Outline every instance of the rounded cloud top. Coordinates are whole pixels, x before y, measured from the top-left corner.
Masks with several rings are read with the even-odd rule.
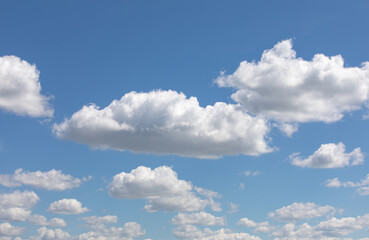
[[[338,121],[343,117],[344,113],[359,109],[363,104],[368,103],[369,95],[369,62],[363,63],[361,67],[345,67],[343,58],[339,55],[330,57],[317,53],[310,62],[300,58],[296,58],[296,53],[292,48],[292,40],[285,40],[277,44],[271,49],[264,51],[259,63],[243,61],[235,72],[230,75],[221,75],[216,81],[220,87],[233,87],[237,91],[231,96],[235,101],[241,104],[251,113],[281,122],[294,122],[299,123],[315,121],[330,122]]]
[[[54,125],[54,132],[58,137],[72,140],[89,145],[94,148],[108,148],[120,150],[129,150],[135,152],[161,154],[173,154],[182,156],[202,158],[217,158],[227,155],[236,155],[240,154],[257,155],[271,151],[266,142],[265,137],[269,130],[267,122],[260,118],[253,117],[240,110],[238,106],[219,102],[212,106],[201,107],[195,97],[186,98],[185,94],[170,90],[166,91],[159,90],[146,93],[131,92],[125,95],[119,100],[115,100],[108,106],[102,109],[95,105],[85,106],[62,123]]]

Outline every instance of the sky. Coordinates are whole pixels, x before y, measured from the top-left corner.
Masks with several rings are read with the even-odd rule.
[[[266,1],[173,0],[143,1],[93,1],[2,0],[0,8],[0,240],[222,240],[254,240],[369,239],[369,174],[368,170],[369,90],[369,34],[367,30],[369,2],[332,0],[322,1]]]

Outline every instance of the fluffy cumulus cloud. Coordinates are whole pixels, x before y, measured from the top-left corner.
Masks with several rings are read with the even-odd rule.
[[[208,228],[206,228],[202,230],[192,225],[183,225],[173,230],[174,235],[178,238],[180,239],[187,240],[262,240],[259,237],[250,235],[251,234],[240,232],[242,233],[236,233],[232,231],[229,229],[224,229],[224,228],[217,230],[214,231]]]
[[[300,158],[300,153],[294,153],[290,155],[290,159],[292,164],[300,167],[317,168],[338,168],[353,165],[358,165],[364,163],[364,158],[363,154],[359,148],[354,149],[351,153],[346,153],[345,145],[341,141],[337,144],[334,143],[322,144],[318,150],[317,150],[311,155],[304,159]]]
[[[369,173],[365,178],[357,182],[348,181],[344,182],[342,182],[337,178],[330,179],[326,181],[325,186],[332,188],[337,188],[341,187],[350,188],[356,188],[356,191],[361,195],[369,195]]]
[[[128,173],[123,172],[114,176],[113,180],[109,186],[109,191],[110,195],[116,198],[129,199],[145,199],[149,200],[145,208],[148,212],[164,211],[199,211],[210,205],[214,212],[219,210],[219,205],[212,199],[215,197],[221,197],[218,194],[205,189],[193,187],[191,183],[177,178],[177,173],[167,166],[163,166],[152,169],[142,166],[140,166]],[[197,195],[202,195],[206,197],[204,199]]]
[[[65,227],[66,225],[65,221],[63,219],[59,218],[53,218],[48,221],[46,217],[42,215],[40,215],[34,214],[36,215],[32,215],[29,219],[29,222],[36,225],[48,226],[57,227]]]
[[[369,94],[369,62],[364,62],[361,67],[345,67],[343,58],[339,55],[330,57],[320,54],[316,54],[311,61],[296,57],[296,53],[292,48],[292,40],[285,40],[278,43],[271,49],[264,51],[259,62],[251,62],[243,61],[235,72],[229,75],[220,75],[215,82],[221,87],[232,87],[237,91],[231,96],[236,102],[240,103],[251,113],[259,116],[263,116],[281,123],[281,130],[286,129],[286,133],[290,134],[295,130],[294,125],[288,126],[282,124],[289,123],[298,123],[320,121],[328,123],[340,120],[345,113],[359,109],[368,102]]]
[[[279,221],[286,222],[297,222],[303,220],[320,217],[325,215],[332,214],[335,212],[335,208],[331,206],[327,205],[325,206],[321,206],[314,203],[309,202],[305,203],[298,203],[296,202],[288,206],[285,206],[270,213],[269,212],[269,217],[273,218]]]
[[[101,217],[93,216],[82,218],[85,222],[85,226],[93,230],[92,231],[78,235],[73,239],[80,240],[132,240],[137,237],[143,236],[146,233],[144,229],[142,229],[141,225],[135,222],[129,222],[125,223],[123,227],[109,227],[111,228],[106,227],[106,224],[115,223],[118,221],[117,217],[108,215]]]
[[[269,130],[268,124],[261,118],[253,117],[241,111],[237,105],[232,105],[219,102],[212,106],[201,107],[195,97],[186,98],[184,94],[169,90],[165,91],[159,90],[146,93],[131,92],[125,95],[119,100],[115,100],[108,106],[102,109],[94,105],[85,106],[62,123],[54,125],[53,131],[60,138],[68,139],[87,144],[93,148],[125,150],[129,150],[134,152],[160,154],[173,154],[190,157],[205,158],[218,158],[224,155],[236,155],[240,154],[257,155],[273,150],[267,145],[265,138]]]
[[[237,225],[242,226],[253,228],[255,228],[254,232],[271,232],[274,228],[275,227],[268,222],[267,221],[263,222],[256,222],[247,218],[241,218],[237,224]]]
[[[0,223],[0,237],[7,237],[21,235],[24,231],[25,229],[23,228],[14,226],[9,223]]]
[[[19,191],[15,191],[11,193],[0,194],[0,220],[7,221],[26,221],[30,217],[31,213],[31,209],[40,199],[34,192],[30,191],[25,191],[23,192]]]
[[[201,212],[191,213],[185,214],[187,213],[179,213],[171,220],[172,224],[179,225],[201,225],[205,226],[220,225],[225,225],[226,221],[225,217],[217,217],[209,213],[202,211]]]
[[[67,214],[65,215],[74,214],[81,214],[86,212],[90,210],[89,209],[85,207],[82,207],[82,203],[75,199],[61,199],[50,204],[48,211],[51,212],[61,214]]]
[[[45,227],[42,227],[37,230],[37,236],[33,236],[29,239],[34,240],[70,240],[71,238],[70,234],[67,232],[62,231],[64,230],[58,229],[49,229]]]
[[[39,72],[34,64],[32,65],[25,61],[15,56],[4,56],[0,58],[0,109],[14,113],[18,115],[27,115],[33,117],[52,117],[54,111],[49,104],[50,97],[47,97],[41,94],[41,86],[39,80]]]
[[[88,178],[79,179],[75,178],[70,175],[65,175],[59,170],[52,169],[52,170],[45,172],[38,171],[32,172],[25,171],[22,169],[17,169],[12,175],[6,174],[0,174],[0,184],[7,187],[14,187],[24,185],[29,185],[34,187],[43,189],[50,190],[62,191],[67,189],[76,188],[80,186],[82,182],[88,180]]]
[[[314,226],[309,225],[308,223],[304,223],[300,225],[296,225],[292,223],[289,223],[285,225],[280,229],[272,233],[271,236],[276,238],[274,240],[292,240],[299,239],[303,240],[320,239],[336,240],[341,239],[346,236],[357,231],[369,227],[369,214],[363,216],[342,218],[338,219],[333,217]]]

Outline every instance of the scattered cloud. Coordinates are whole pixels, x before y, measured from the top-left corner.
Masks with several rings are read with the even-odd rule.
[[[275,227],[273,226],[268,222],[267,221],[263,222],[256,222],[247,218],[241,218],[237,224],[237,225],[242,226],[253,228],[255,228],[255,230],[253,231],[261,233],[269,232],[273,231]]]
[[[47,97],[41,94],[41,86],[39,80],[39,72],[34,64],[32,65],[25,61],[15,56],[4,56],[0,58],[0,109],[14,113],[21,116],[27,115],[31,117],[52,117],[54,111],[52,107],[50,106],[49,101],[52,97]]]
[[[51,212],[59,214],[67,214],[65,215],[74,214],[80,214],[89,211],[89,209],[85,207],[82,207],[82,205],[78,200],[74,199],[61,199],[50,204],[48,211]]]
[[[305,240],[312,239],[340,239],[345,236],[356,231],[360,230],[369,226],[369,214],[363,216],[353,217],[349,217],[338,219],[333,217],[314,226],[312,226],[307,223],[297,226],[293,223],[289,223],[283,226],[282,229],[275,231],[270,235],[277,240],[290,240],[301,239]]]
[[[231,202],[229,205],[230,209],[228,213],[232,214],[238,212],[239,210],[239,205]]]
[[[262,174],[262,172],[258,170],[254,171],[248,170],[244,172],[241,174],[247,177],[252,176],[256,176]]]
[[[294,202],[294,203],[288,206],[285,206],[270,213],[269,212],[269,217],[270,217],[279,221],[284,222],[297,222],[303,220],[325,216],[329,214],[333,214],[335,212],[335,208],[331,206],[327,205],[325,206],[321,206],[311,202],[303,203]]]
[[[0,220],[7,221],[26,221],[30,217],[31,213],[31,209],[40,199],[34,192],[30,191],[26,191],[22,192],[18,191],[15,191],[11,193],[0,194]]]
[[[141,225],[135,222],[129,222],[125,223],[123,227],[114,227],[106,228],[105,224],[113,223],[117,223],[117,216],[107,216],[100,217],[94,216],[90,216],[82,219],[86,222],[87,227],[93,230],[89,232],[81,234],[75,237],[75,239],[82,240],[132,240],[137,237],[143,236],[146,233],[144,229],[142,229]]]
[[[37,236],[33,236],[29,239],[34,240],[70,240],[71,238],[70,234],[67,232],[62,231],[64,230],[58,229],[49,229],[45,227],[42,227],[37,230]]]
[[[0,237],[7,236],[14,236],[21,235],[24,231],[25,229],[21,227],[17,227],[12,225],[9,223],[0,223]]]
[[[34,214],[36,215],[32,215],[29,219],[29,222],[36,225],[46,226],[59,227],[64,227],[67,225],[63,219],[59,218],[53,218],[48,221],[46,217],[42,215],[40,215]]]
[[[350,188],[356,188],[356,191],[361,195],[369,195],[369,173],[366,177],[358,182],[354,182],[350,181],[342,182],[338,179],[340,178],[335,178],[327,180],[325,184],[326,187],[337,188],[341,187]]]
[[[92,216],[81,218],[81,220],[85,221],[85,225],[87,228],[94,229],[103,229],[105,226],[105,224],[113,223],[117,223],[118,219],[118,217],[113,215],[109,215],[100,217],[96,216]]]
[[[109,186],[109,191],[110,195],[116,198],[129,199],[148,199],[148,204],[144,207],[148,212],[165,211],[199,211],[210,205],[213,211],[218,211],[221,206],[212,199],[215,197],[219,197],[219,194],[202,188],[193,187],[191,183],[184,180],[178,179],[176,172],[169,167],[165,166],[158,167],[153,170],[147,167],[140,166],[128,173],[123,172],[114,176],[113,180]],[[200,195],[206,196],[206,199],[200,198],[196,193],[196,192]]]
[[[296,57],[296,53],[292,48],[292,40],[285,40],[278,43],[271,49],[264,51],[259,62],[251,62],[243,61],[235,72],[229,75],[223,74],[216,79],[218,86],[235,88],[236,92],[232,95],[232,99],[241,104],[248,112],[274,120],[282,124],[280,128],[288,135],[296,131],[296,123],[313,122],[324,122],[329,123],[339,121],[346,113],[359,109],[368,102],[369,94],[369,62],[364,62],[361,67],[345,67],[343,58],[339,55],[331,57],[320,54],[316,54],[311,61]],[[290,126],[284,126],[285,122],[294,124]]]
[[[49,190],[62,191],[67,189],[76,188],[80,186],[82,182],[90,179],[91,177],[81,179],[75,178],[70,175],[65,175],[59,170],[52,169],[52,170],[45,172],[38,171],[32,172],[25,171],[22,169],[16,169],[13,175],[5,174],[0,174],[0,184],[6,187],[15,187],[25,185],[29,185],[38,188]]]
[[[178,238],[180,239],[187,240],[228,240],[232,239],[243,240],[262,240],[259,237],[250,235],[251,234],[240,232],[242,233],[236,233],[232,231],[229,229],[224,229],[224,228],[217,230],[214,231],[208,228],[206,228],[203,230],[191,225],[183,225],[173,230],[174,235]]]
[[[206,226],[221,225],[225,225],[226,221],[225,217],[217,217],[209,213],[202,211],[201,212],[191,213],[179,213],[171,220],[172,224],[179,225],[199,225]]]
[[[361,164],[364,162],[364,158],[363,154],[359,148],[354,149],[351,153],[345,153],[345,146],[341,141],[337,144],[333,143],[326,144],[322,144],[318,150],[317,150],[311,155],[305,159],[301,159],[300,153],[294,153],[290,155],[290,159],[292,164],[296,166],[302,167],[315,168],[338,168],[353,165],[353,166]]]
[[[166,154],[172,154],[189,157],[204,158],[217,158],[227,155],[237,155],[242,154],[254,156],[272,151],[265,139],[269,129],[267,122],[261,118],[251,116],[245,113],[236,105],[231,105],[219,102],[212,106],[201,107],[195,97],[186,98],[185,94],[170,90],[166,91],[159,90],[146,93],[131,92],[125,95],[119,100],[114,100],[107,108],[101,109],[95,105],[85,106],[79,111],[73,114],[71,118],[59,124],[55,124],[53,130],[57,137],[71,140],[86,144],[94,148],[105,149],[128,150],[141,153]]]

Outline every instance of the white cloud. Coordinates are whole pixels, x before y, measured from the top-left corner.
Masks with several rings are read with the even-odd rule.
[[[242,226],[253,228],[255,228],[254,232],[269,232],[273,231],[275,227],[270,224],[271,223],[264,221],[266,222],[256,222],[247,218],[241,218],[237,224],[237,225]]]
[[[285,206],[270,213],[269,212],[269,217],[270,217],[282,222],[297,222],[303,220],[320,217],[325,215],[334,213],[335,209],[334,207],[328,205],[324,206],[321,206],[314,203],[309,202],[305,203],[298,203],[296,202],[288,206]]]
[[[358,165],[363,163],[364,159],[363,154],[359,148],[354,149],[351,153],[345,153],[345,146],[341,141],[337,144],[332,143],[326,144],[322,144],[318,150],[317,150],[311,155],[305,159],[301,159],[300,153],[294,153],[290,155],[291,162],[292,164],[300,167],[319,168],[338,168],[353,165]]]
[[[41,94],[41,86],[39,80],[39,71],[37,70],[35,65],[32,65],[25,61],[15,56],[4,56],[0,58],[0,108],[6,111],[12,112],[18,115],[27,115],[33,117],[52,117],[54,111],[49,104],[50,97],[47,97]]]
[[[172,224],[179,225],[201,225],[206,226],[221,225],[225,225],[226,221],[225,217],[217,217],[209,213],[202,211],[201,212],[191,213],[185,214],[187,213],[179,213],[171,220]]]
[[[231,202],[229,205],[230,207],[230,209],[228,213],[231,213],[229,214],[235,213],[239,211],[239,205]]]
[[[12,226],[10,223],[0,223],[0,236],[14,236],[21,235],[24,231],[25,229],[21,227]]]
[[[240,154],[255,155],[269,152],[273,149],[268,147],[265,138],[269,130],[268,124],[261,118],[252,117],[240,110],[238,106],[218,102],[214,106],[201,107],[195,97],[187,99],[185,95],[171,90],[166,91],[159,90],[146,93],[131,92],[125,95],[119,100],[115,100],[103,110],[94,105],[85,106],[79,111],[73,114],[70,119],[66,119],[63,123],[54,125],[53,131],[60,138],[68,139],[83,143],[95,148],[105,149],[109,148],[119,150],[129,150],[134,152],[160,154],[174,154],[188,157],[207,158],[218,158],[224,155],[236,155]]]
[[[37,171],[33,172],[23,171],[23,169],[17,169],[13,175],[3,174],[0,175],[0,184],[7,187],[14,187],[24,185],[29,185],[34,187],[48,190],[52,190],[61,191],[72,188],[76,188],[80,186],[82,182],[88,180],[88,178],[79,179],[75,178],[70,175],[65,175],[59,170],[52,169],[52,170],[45,172]]]
[[[224,229],[224,228],[217,230],[214,231],[208,228],[206,228],[203,230],[191,225],[183,225],[173,230],[174,235],[178,238],[180,239],[187,240],[262,240],[259,237],[250,235],[251,234],[240,232],[242,233],[237,233],[233,232],[229,229]]]
[[[74,199],[61,199],[50,204],[48,211],[55,213],[62,214],[80,214],[89,211],[89,209],[85,207],[82,207],[82,205],[78,200]]]
[[[307,223],[297,226],[292,223],[285,224],[282,229],[276,231],[271,234],[272,237],[276,237],[275,240],[290,240],[301,239],[305,240],[318,239],[324,239],[335,240],[348,235],[354,232],[362,229],[369,226],[369,215],[354,217],[349,217],[338,219],[333,217],[327,220],[323,221],[316,225],[312,226]]]
[[[34,192],[30,191],[26,191],[22,192],[18,191],[15,191],[11,193],[0,194],[0,220],[7,221],[24,221],[28,219],[31,214],[31,209],[40,199]]]
[[[29,218],[29,222],[36,225],[48,226],[57,227],[65,227],[66,225],[65,221],[63,219],[59,218],[53,218],[48,221],[45,216],[39,215],[33,215]]]
[[[214,202],[213,197],[221,197],[217,193],[201,188],[193,187],[191,183],[184,180],[178,179],[176,172],[169,167],[165,166],[158,167],[153,170],[147,167],[140,166],[128,173],[123,172],[114,176],[113,180],[109,186],[109,191],[110,195],[116,198],[131,199],[147,199],[149,201],[145,208],[148,212],[165,211],[198,211],[203,209],[209,204],[214,211],[218,211],[220,207],[218,203]],[[205,200],[196,195],[195,191],[200,195],[206,196]]]
[[[25,221],[30,217],[31,213],[32,212],[28,209],[17,207],[14,207],[10,208],[0,208],[0,220],[7,221]]]
[[[248,177],[249,176],[256,176],[262,174],[262,172],[258,170],[254,171],[248,170],[242,173],[243,175]]]
[[[85,223],[86,227],[90,228],[91,229],[103,229],[105,226],[105,224],[112,223],[117,223],[119,217],[111,215],[107,215],[107,216],[100,217],[96,216],[92,216],[81,218]]]
[[[345,113],[360,109],[363,105],[368,103],[369,94],[369,62],[363,63],[361,67],[345,67],[343,57],[339,56],[328,57],[323,54],[316,54],[310,62],[300,58],[296,58],[296,53],[292,48],[292,40],[285,40],[278,43],[271,49],[264,51],[259,62],[251,62],[243,61],[235,72],[229,76],[223,74],[216,79],[216,83],[221,87],[232,87],[237,91],[231,96],[236,102],[240,103],[251,113],[259,116],[263,116],[281,123],[297,123],[321,121],[328,123],[340,120]],[[286,133],[291,134],[295,129],[287,128]]]
[[[350,181],[342,182],[337,178],[335,178],[327,180],[325,186],[333,188],[343,187],[347,188],[351,187],[352,188],[356,188],[356,191],[361,195],[369,195],[369,174],[367,174],[366,177],[358,182],[354,182]]]
[[[107,228],[104,224],[114,223],[118,220],[116,216],[111,216],[110,215],[101,217],[93,216],[82,218],[86,223],[87,227],[94,231],[83,233],[75,237],[76,240],[131,240],[137,237],[143,236],[146,233],[144,229],[142,229],[141,225],[135,222],[129,222],[125,223],[123,227],[113,227]]]
[[[71,238],[70,234],[67,232],[65,232],[60,229],[49,229],[45,227],[42,227],[38,229],[37,234],[39,235],[35,236],[33,236],[29,239],[34,240],[70,240]]]

